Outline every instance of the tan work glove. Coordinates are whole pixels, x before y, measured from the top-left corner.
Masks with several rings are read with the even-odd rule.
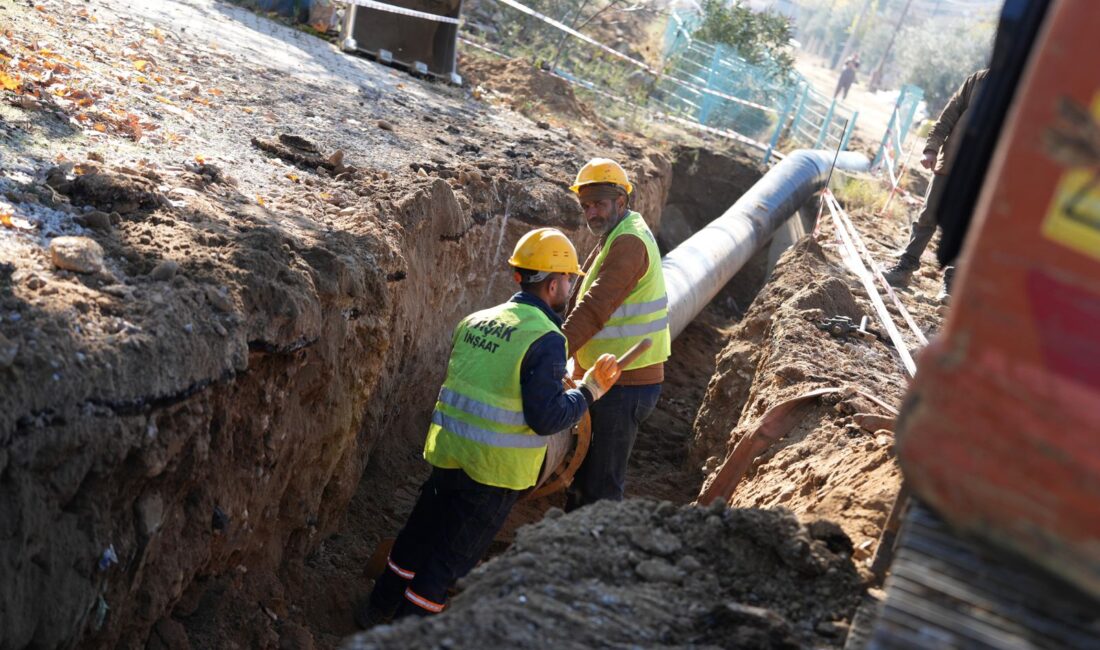
[[[588,370],[577,386],[586,388],[595,400],[600,399],[615,383],[621,375],[621,370],[614,355],[608,354],[603,354],[597,360],[593,367]]]

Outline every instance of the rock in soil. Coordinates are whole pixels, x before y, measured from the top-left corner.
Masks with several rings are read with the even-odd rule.
[[[102,211],[94,210],[74,218],[74,221],[86,227],[102,231],[110,231],[112,224],[110,215]]]
[[[103,268],[103,250],[98,243],[86,237],[72,236],[62,236],[52,240],[50,244],[50,253],[53,264],[58,268],[86,274],[96,273]]]
[[[387,648],[435,647],[441,639],[451,639],[453,647],[471,648],[712,647],[766,648],[837,647],[843,643],[832,623],[850,619],[861,597],[860,579],[846,551],[837,552],[785,510],[672,507],[648,500],[601,502],[562,517],[521,528],[513,546],[502,555],[480,566],[459,585],[461,590],[442,615],[424,619],[407,619],[346,639],[344,650]],[[693,570],[675,566],[664,555],[675,547],[679,556],[694,558]],[[639,536],[649,530],[653,538]]]
[[[173,279],[179,270],[179,264],[172,260],[164,260],[155,266],[149,275],[150,279],[156,281],[169,281]]]

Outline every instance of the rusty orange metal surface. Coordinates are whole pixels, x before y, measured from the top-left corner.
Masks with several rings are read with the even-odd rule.
[[[1100,181],[1100,8],[1094,0],[1062,0],[1052,6],[1023,77],[984,184],[964,253],[951,309],[943,333],[918,358],[918,371],[898,423],[898,450],[905,476],[915,493],[955,527],[1022,554],[1091,593],[1100,596]]]

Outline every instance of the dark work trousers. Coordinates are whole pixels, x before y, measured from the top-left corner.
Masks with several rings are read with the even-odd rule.
[[[386,569],[376,582],[370,597],[371,606],[382,612],[400,617],[409,614],[427,615],[441,610],[446,602],[448,590],[462,577],[469,573],[484,555],[522,492],[478,483],[459,469],[433,468],[407,521],[397,538],[390,554]]]
[[[653,412],[661,391],[661,384],[640,386],[613,386],[603,397],[592,404],[590,408],[592,431],[592,441],[585,459],[578,470],[568,491],[565,509],[569,511],[602,499],[607,499],[619,501],[623,499],[627,466],[640,424]]]
[[[946,176],[940,175],[934,175],[926,193],[924,205],[916,222],[911,225],[910,240],[897,264],[898,268],[906,270],[917,270],[920,266],[920,258],[926,248],[936,232],[937,225],[933,208],[938,204],[946,183]]]

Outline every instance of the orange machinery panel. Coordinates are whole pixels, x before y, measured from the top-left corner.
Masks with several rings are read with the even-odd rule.
[[[917,495],[957,528],[1020,553],[1096,596],[1100,596],[1100,4],[1095,0],[1063,0],[1052,5],[1032,51],[986,177],[960,263],[960,275],[943,334],[923,352],[899,423],[898,450],[905,476]]]

